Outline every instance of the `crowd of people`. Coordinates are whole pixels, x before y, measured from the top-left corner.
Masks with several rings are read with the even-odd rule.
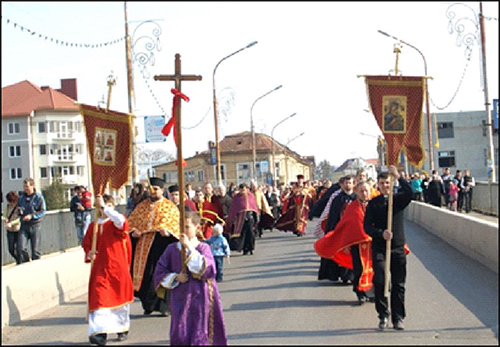
[[[438,207],[445,207],[452,211],[470,213],[472,210],[472,194],[475,184],[475,180],[468,169],[464,171],[457,169],[453,177],[450,168],[442,168],[442,174],[440,175],[437,170],[433,170],[430,177],[427,173],[423,172],[422,173],[416,172],[410,175],[406,175],[405,178],[411,184],[413,195],[413,200],[425,202]]]
[[[116,211],[113,197],[106,194],[96,196],[94,205],[99,212],[97,221],[90,222],[91,195],[85,187],[77,185],[70,207],[74,214],[77,237],[85,253],[84,261],[92,264],[89,283],[88,336],[92,344],[105,345],[109,334],[117,333],[117,341],[127,340],[130,326],[130,305],[136,296],[140,301],[145,316],[157,312],[163,316],[171,316],[170,337],[171,344],[227,344],[222,308],[217,283],[223,281],[224,261],[229,261],[232,251],[251,256],[256,250],[256,240],[264,236],[263,230],[290,232],[298,237],[305,235],[307,224],[316,218],[314,249],[320,258],[318,280],[340,281],[351,286],[359,304],[374,302],[381,330],[388,328],[389,318],[396,330],[404,330],[405,307],[406,255],[410,252],[404,237],[403,212],[411,200],[424,201],[437,206],[445,204],[452,210],[470,212],[472,191],[475,181],[468,170],[458,170],[454,178],[446,167],[441,175],[434,171],[430,179],[425,172],[407,176],[391,165],[388,172],[380,172],[376,180],[368,177],[366,171],[360,169],[355,176],[347,175],[337,181],[305,181],[303,174],[288,185],[258,185],[254,182],[214,187],[208,182],[199,187],[172,185],[168,187],[161,178],[151,177],[148,184],[136,183],[127,199],[126,212],[122,214]],[[45,202],[42,195],[34,190],[33,179],[25,179],[21,197],[14,192],[7,194],[8,203],[3,215],[11,254],[18,264],[29,260],[26,242],[31,241],[33,260],[40,258],[40,222],[45,213]],[[384,294],[386,245],[390,240],[390,298]],[[392,229],[388,230],[387,198],[390,194],[393,199]],[[180,201],[184,202],[185,217],[184,230],[180,230]],[[391,175],[395,186],[391,192]]]

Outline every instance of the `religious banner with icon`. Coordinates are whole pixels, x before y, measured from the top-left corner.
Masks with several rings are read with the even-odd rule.
[[[103,109],[85,104],[79,104],[85,127],[87,142],[91,165],[91,171],[92,183],[95,195],[102,195],[108,183],[110,184],[110,188],[117,190],[125,184],[129,179],[131,164],[131,133],[132,115]]]
[[[425,89],[425,84],[424,77],[386,76],[365,76],[365,79],[370,107],[379,127],[383,134],[387,144],[388,165],[396,165],[399,161],[399,154],[402,149],[405,151],[408,161],[417,167],[421,167],[425,159],[425,149],[422,139],[423,134],[422,111]]]

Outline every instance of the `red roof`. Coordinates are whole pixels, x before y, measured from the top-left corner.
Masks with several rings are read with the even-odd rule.
[[[17,116],[28,116],[32,111],[49,110],[78,110],[78,106],[74,104],[75,100],[49,87],[42,89],[39,87],[26,80],[15,84],[2,88],[2,117]]]

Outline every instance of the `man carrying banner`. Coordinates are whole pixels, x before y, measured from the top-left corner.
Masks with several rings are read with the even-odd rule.
[[[379,316],[379,329],[384,330],[388,325],[388,318],[390,314],[394,328],[398,330],[404,330],[403,320],[406,315],[404,304],[406,273],[406,255],[408,250],[405,246],[403,215],[404,210],[412,200],[412,189],[407,180],[399,175],[395,166],[399,160],[401,149],[405,152],[408,162],[420,168],[425,158],[425,151],[422,141],[422,108],[427,76],[398,76],[397,59],[395,76],[365,76],[370,107],[377,123],[384,136],[387,151],[386,155],[389,172],[381,172],[378,177],[378,185],[382,195],[372,199],[367,206],[364,222],[364,230],[372,239],[375,297],[375,306]],[[396,112],[401,117],[394,117],[397,121],[393,123],[387,113]],[[393,189],[393,177],[399,181],[399,189],[395,193]],[[388,306],[389,290],[390,286],[390,301],[391,312]]]
[[[180,235],[179,222],[179,210],[175,204],[167,199],[163,195],[164,181],[156,177],[150,178],[151,191],[150,197],[138,204],[129,217],[130,234],[132,237],[133,248],[132,267],[132,276],[135,296],[140,298],[145,315],[149,315],[154,311],[158,311],[163,315],[168,315],[168,297],[160,298],[156,295],[153,279],[154,269],[159,258],[169,244],[177,241]]]
[[[381,172],[378,176],[377,181],[381,195],[370,200],[367,206],[364,221],[364,231],[372,238],[373,264],[374,273],[373,282],[375,290],[375,307],[380,320],[378,328],[382,330],[388,327],[388,319],[391,314],[394,329],[404,330],[403,320],[406,315],[404,303],[405,297],[406,265],[406,259],[404,225],[404,209],[410,204],[412,197],[412,188],[405,178],[400,176],[395,166],[391,165],[388,172]],[[389,311],[388,299],[384,294],[386,251],[386,243],[391,240],[390,257],[390,279],[391,285],[390,296],[391,302]],[[393,222],[391,230],[388,230],[388,204],[387,199],[391,189],[389,174],[399,181],[400,189],[393,194],[393,212],[392,216]]]
[[[132,281],[130,276],[131,254],[131,243],[128,231],[128,223],[126,217],[115,210],[114,197],[106,195],[96,197],[96,208],[101,211],[101,217],[98,221],[99,232],[95,235],[91,232],[86,232],[82,245],[85,252],[85,263],[93,262],[90,278],[88,295],[89,325],[88,332],[90,344],[105,345],[109,333],[117,333],[119,341],[126,340],[130,326],[130,305],[134,300]],[[91,248],[96,236],[96,250]],[[93,230],[94,222],[89,225],[89,230]]]

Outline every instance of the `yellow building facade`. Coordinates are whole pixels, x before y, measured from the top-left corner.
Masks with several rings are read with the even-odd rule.
[[[219,142],[221,165],[221,173],[222,183],[228,187],[233,182],[236,186],[242,183],[249,183],[253,177],[259,184],[270,184],[283,182],[288,183],[295,181],[297,175],[302,174],[306,180],[312,179],[315,165],[313,157],[306,157],[302,156],[264,134],[255,133],[256,151],[256,169],[252,176],[253,153],[252,148],[252,137],[249,131],[227,136]],[[184,168],[184,184],[191,184],[194,188],[202,185],[206,182],[210,182],[215,186],[217,182],[215,146],[213,149],[196,153],[193,157],[185,158],[187,164]],[[155,167],[156,176],[164,179],[168,185],[177,183],[177,164],[173,161]],[[275,166],[274,178],[271,169],[274,160]]]

